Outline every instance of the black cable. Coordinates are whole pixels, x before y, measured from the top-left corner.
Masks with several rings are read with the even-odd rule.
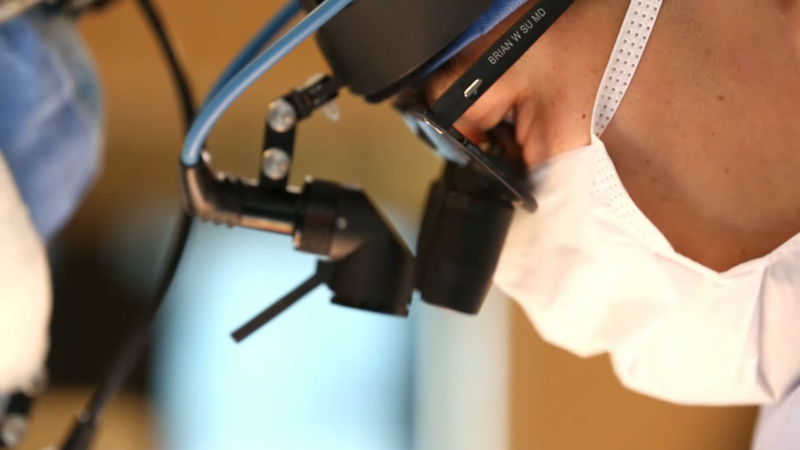
[[[63,445],[61,450],[86,450],[90,447],[96,427],[97,419],[109,401],[122,386],[142,354],[152,333],[157,315],[175,277],[191,232],[192,216],[184,212],[180,217],[177,230],[168,257],[166,268],[159,282],[151,304],[133,326],[117,354],[108,372],[101,382],[83,413],[79,416],[77,422]],[[162,19],[150,0],[136,0],[156,37],[168,64],[180,98],[186,130],[192,125],[196,112],[196,108],[188,78],[174,47],[166,32]]]
[[[154,6],[150,0],[136,0],[146,18],[152,30],[156,36],[162,51],[168,62],[175,86],[178,92],[183,112],[184,123],[187,133],[190,128],[196,114],[196,105],[192,93],[192,89],[187,77],[186,72],[166,31],[163,21]]]

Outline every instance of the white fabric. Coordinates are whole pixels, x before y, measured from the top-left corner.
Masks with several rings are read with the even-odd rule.
[[[51,292],[49,272],[45,249],[30,219],[28,211],[20,197],[12,176],[0,151],[0,393],[11,391],[28,381],[43,364],[48,344],[48,325],[51,306]]]
[[[596,99],[591,145],[562,154],[534,172],[540,209],[535,214],[519,213],[512,227],[495,277],[498,285],[519,302],[546,340],[584,357],[610,352],[616,373],[624,385],[635,391],[674,403],[712,405],[769,404],[779,401],[797,387],[800,370],[800,240],[797,236],[767,256],[741,265],[724,273],[717,273],[676,253],[664,236],[635,205],[621,183],[600,136],[616,112],[638,66],[661,5],[661,0],[633,0]]]
[[[753,450],[795,450],[800,449],[800,389],[796,389],[793,393],[780,404],[763,407],[759,419],[754,437]]]

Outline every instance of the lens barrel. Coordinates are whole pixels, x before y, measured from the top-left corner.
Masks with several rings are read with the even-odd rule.
[[[448,163],[441,178],[432,184],[417,249],[416,286],[425,302],[467,314],[478,314],[492,284],[493,275],[514,214],[514,209],[511,201],[503,198],[493,184],[494,180],[471,167]]]

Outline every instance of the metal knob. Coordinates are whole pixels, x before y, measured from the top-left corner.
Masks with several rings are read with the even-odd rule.
[[[285,179],[289,174],[291,163],[291,158],[286,152],[278,148],[272,148],[265,150],[262,154],[262,172],[269,180],[278,181]]]

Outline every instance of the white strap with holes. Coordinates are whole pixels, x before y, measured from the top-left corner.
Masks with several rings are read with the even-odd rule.
[[[599,89],[594,108],[592,127],[593,136],[600,137],[604,132],[620,106],[636,71],[653,29],[663,0],[632,0]],[[630,232],[644,240],[653,250],[669,252],[672,247],[660,231],[646,217],[637,207],[625,189],[604,146],[597,147],[596,158],[596,173],[592,189],[592,196],[607,208],[616,218],[618,223]]]
[[[662,4],[662,0],[632,0],[598,92],[594,108],[592,130],[595,136],[601,136],[614,116],[632,80],[652,31]]]

